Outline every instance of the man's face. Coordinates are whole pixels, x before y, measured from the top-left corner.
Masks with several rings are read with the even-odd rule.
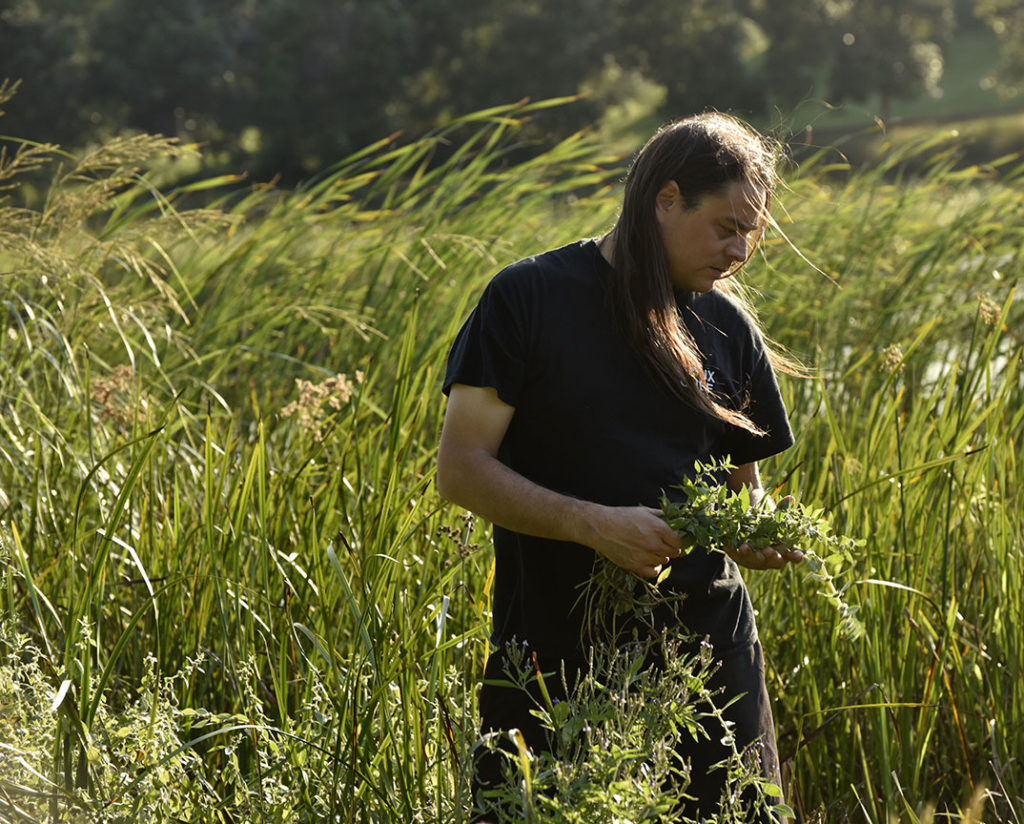
[[[743,182],[732,182],[716,193],[703,196],[694,209],[687,209],[678,185],[670,180],[658,193],[655,210],[670,279],[676,288],[697,292],[708,292],[717,280],[730,276],[747,258],[753,242],[764,223],[766,200],[764,190]]]

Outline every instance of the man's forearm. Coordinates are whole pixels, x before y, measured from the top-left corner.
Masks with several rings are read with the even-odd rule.
[[[574,542],[589,545],[588,533],[598,505],[558,493],[532,482],[480,448],[455,460],[438,460],[438,488],[445,498],[504,528],[524,534],[553,540]]]

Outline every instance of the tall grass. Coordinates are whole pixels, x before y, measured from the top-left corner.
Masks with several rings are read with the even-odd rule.
[[[0,557],[0,820],[464,821],[477,684],[486,652],[490,563],[487,527],[440,501],[432,484],[444,357],[452,337],[486,279],[505,261],[601,230],[613,219],[621,163],[581,136],[525,160],[515,149],[517,126],[529,105],[478,113],[417,144],[381,141],[298,192],[256,186],[239,196],[217,179],[161,194],[150,171],[183,148],[157,138],[126,138],[74,159],[51,147],[9,144],[0,182],[42,163],[54,176],[44,203],[30,210],[0,205]],[[1019,299],[1013,297],[1024,233],[1018,169],[953,171],[937,145],[929,174],[896,183],[885,167],[847,178],[814,166],[790,176],[783,229],[744,276],[764,297],[762,313],[774,337],[813,364],[816,378],[784,383],[800,442],[765,470],[774,484],[827,507],[841,529],[868,540],[846,595],[860,602],[867,635],[856,642],[839,637],[834,613],[794,571],[749,577],[759,607],[792,806],[803,820],[930,821],[929,805],[964,821],[983,807],[1001,820],[1019,820],[1024,790],[1013,754],[1021,749],[1021,471],[1015,452],[1023,420]]]
[[[885,167],[835,185],[801,177],[793,183],[794,233],[826,276],[811,290],[798,287],[811,276],[783,248],[753,280],[772,296],[764,311],[773,334],[812,359],[819,379],[786,384],[800,440],[776,465],[776,475],[788,490],[826,505],[846,531],[869,539],[856,582],[869,637],[855,644],[833,646],[821,607],[792,596],[792,581],[762,577],[755,584],[766,621],[780,632],[774,651],[775,694],[783,708],[795,797],[805,811],[835,798],[827,808],[849,809],[850,797],[875,821],[894,814],[913,821],[929,798],[952,810],[969,799],[972,786],[988,787],[988,807],[997,820],[1018,820],[1022,808],[1014,754],[1022,741],[1020,668],[1024,652],[1019,591],[1022,581],[1021,475],[1016,453],[1022,431],[1021,304],[1015,290],[1021,264],[1020,159],[1007,157],[998,177],[993,168],[956,170],[941,145],[925,144],[930,171],[915,181],[891,180]],[[788,311],[769,313],[776,301]]]

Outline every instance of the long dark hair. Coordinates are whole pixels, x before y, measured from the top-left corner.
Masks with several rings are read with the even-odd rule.
[[[704,413],[757,434],[764,434],[745,414],[720,404],[707,389],[700,351],[680,317],[655,214],[656,196],[665,183],[676,181],[687,208],[696,208],[703,196],[717,193],[734,181],[753,185],[764,192],[768,201],[775,189],[777,152],[772,144],[740,121],[720,113],[707,113],[665,125],[651,138],[634,159],[626,179],[622,210],[612,233],[614,244],[612,265],[615,272],[611,298],[622,333],[645,366],[681,401]]]

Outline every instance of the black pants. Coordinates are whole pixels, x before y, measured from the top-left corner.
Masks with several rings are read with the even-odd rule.
[[[760,642],[714,655],[720,665],[708,682],[708,687],[717,693],[713,703],[720,708],[737,695],[743,695],[726,708],[723,715],[732,724],[736,750],[743,751],[749,747],[754,756],[753,770],[768,782],[780,784],[773,718],[765,685],[763,656]],[[492,652],[485,669],[485,680],[479,699],[482,733],[520,729],[527,745],[535,752],[553,750],[549,735],[531,711],[541,703],[540,688],[534,679],[526,690],[487,682],[508,681],[509,656],[506,650],[500,648]],[[678,816],[701,820],[717,812],[727,780],[726,770],[711,768],[729,756],[732,748],[721,742],[726,732],[715,718],[705,720],[706,738],[696,739],[684,733],[675,748],[691,765],[690,782],[685,792],[696,800],[680,800]],[[473,795],[477,802],[476,814],[480,820],[503,821],[503,812],[485,802],[482,792],[501,782],[503,765],[508,761],[502,754],[480,749],[474,766]],[[586,669],[580,662],[538,660],[541,671],[557,673],[544,679],[551,700],[564,701]],[[764,823],[777,821],[765,807],[751,820]],[[744,801],[752,804],[757,796],[747,796]]]

